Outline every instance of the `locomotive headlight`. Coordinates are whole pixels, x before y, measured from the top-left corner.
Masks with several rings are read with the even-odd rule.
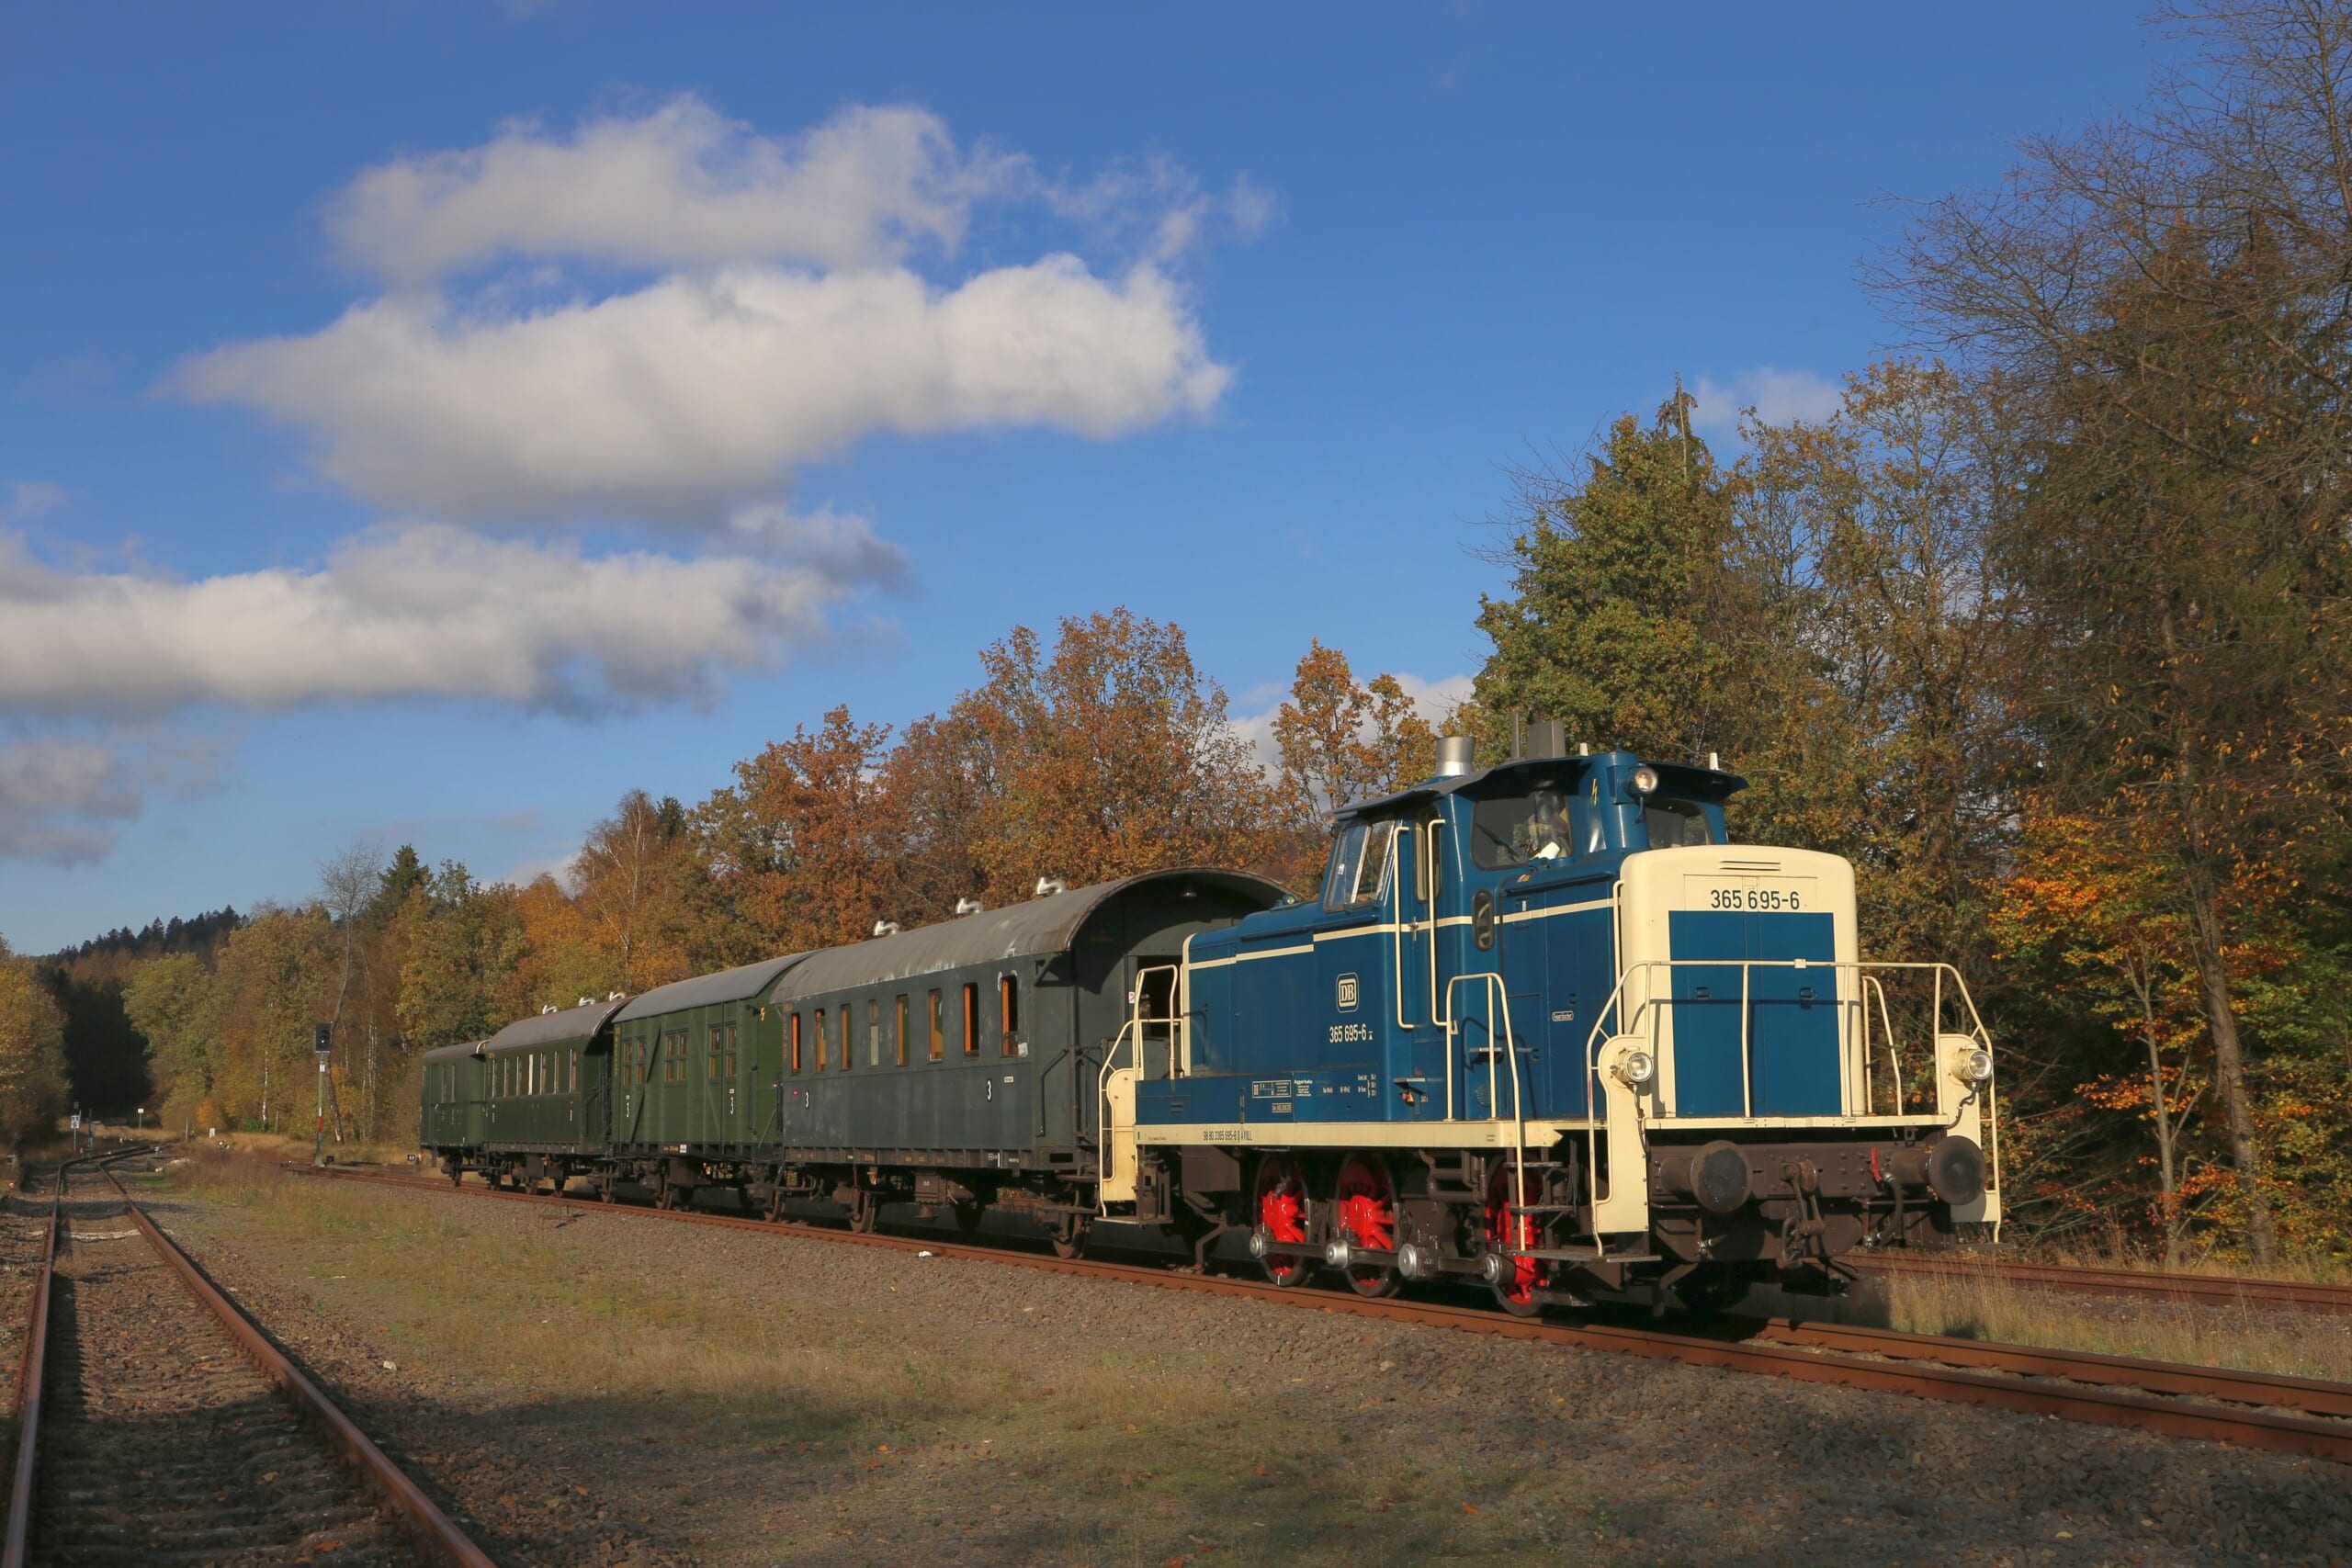
[[[1655,1080],[1657,1070],[1656,1059],[1648,1053],[1637,1050],[1629,1053],[1616,1065],[1615,1073],[1621,1082],[1637,1090],[1645,1089]]]
[[[1989,1052],[1979,1046],[1955,1054],[1951,1065],[1952,1075],[1961,1081],[1973,1085],[1980,1086],[1989,1081],[1994,1072],[1993,1059]]]
[[[1659,779],[1655,768],[1645,765],[1637,768],[1630,777],[1630,785],[1635,795],[1646,797],[1658,788]]]

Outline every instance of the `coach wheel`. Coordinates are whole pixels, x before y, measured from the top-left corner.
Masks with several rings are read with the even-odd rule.
[[[880,1204],[878,1199],[866,1190],[859,1189],[854,1191],[849,1206],[849,1229],[857,1234],[867,1235],[874,1234],[878,1228]]]
[[[1257,1232],[1268,1243],[1300,1245],[1307,1240],[1308,1195],[1303,1173],[1296,1161],[1285,1156],[1269,1156],[1261,1164],[1251,1210]],[[1268,1279],[1278,1287],[1294,1287],[1305,1281],[1311,1272],[1311,1260],[1306,1257],[1268,1252],[1260,1260]]]
[[[608,1173],[594,1178],[594,1188],[598,1201],[605,1204],[611,1204],[616,1201],[616,1179]]]
[[[1051,1246],[1056,1257],[1066,1260],[1077,1258],[1085,1248],[1091,1226],[1084,1216],[1073,1215],[1065,1217],[1054,1226],[1050,1238]]]
[[[784,1218],[786,1203],[785,1186],[780,1173],[771,1184],[762,1217],[770,1222],[779,1222]]]
[[[985,1207],[978,1203],[960,1203],[951,1206],[951,1217],[960,1240],[969,1240],[977,1235],[985,1215]]]
[[[1396,1216],[1394,1187],[1383,1163],[1374,1156],[1355,1153],[1342,1162],[1334,1189],[1333,1231],[1353,1250],[1394,1253],[1396,1247]],[[1350,1263],[1342,1270],[1351,1289],[1360,1295],[1377,1298],[1394,1293],[1399,1282],[1394,1263]]]
[[[1484,1238],[1489,1249],[1530,1249],[1537,1246],[1538,1227],[1532,1216],[1510,1214],[1514,1191],[1519,1192],[1518,1203],[1522,1206],[1533,1201],[1534,1185],[1519,1178],[1514,1161],[1508,1156],[1497,1159],[1489,1178],[1483,1213]],[[1507,1312],[1522,1316],[1534,1316],[1542,1307],[1535,1296],[1542,1268],[1536,1259],[1522,1257],[1508,1260],[1506,1273],[1491,1286],[1498,1303]]]

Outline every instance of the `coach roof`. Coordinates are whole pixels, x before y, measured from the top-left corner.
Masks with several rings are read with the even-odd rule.
[[[763,992],[778,975],[802,960],[806,954],[792,953],[662,986],[627,1001],[616,1015],[616,1021],[676,1012],[695,1008],[748,999]]]
[[[784,976],[774,995],[779,1002],[906,977],[1067,950],[1088,919],[1119,894],[1148,885],[1159,884],[1179,894],[1187,887],[1240,895],[1268,908],[1286,895],[1277,884],[1248,874],[1196,867],[1138,875],[1054,894],[920,928],[809,954]]]
[[[483,1051],[498,1051],[570,1043],[593,1038],[623,1003],[617,999],[607,999],[558,1011],[529,1016],[506,1026],[482,1044]]]

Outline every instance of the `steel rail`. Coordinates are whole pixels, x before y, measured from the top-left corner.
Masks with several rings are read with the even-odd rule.
[[[213,1315],[267,1381],[277,1386],[388,1506],[396,1522],[434,1559],[460,1568],[496,1568],[494,1561],[478,1546],[277,1348],[244,1311],[230,1300],[149,1217],[109,1168],[101,1168],[138,1230],[196,1299]],[[20,1457],[17,1491],[12,1501],[8,1541],[12,1552],[0,1568],[20,1568],[22,1538],[28,1529],[30,1510],[30,1464]],[[59,1197],[62,1197],[64,1179],[61,1171]],[[32,1452],[29,1430],[25,1454]]]
[[[425,1178],[293,1165],[297,1173],[551,1206],[575,1213],[609,1212],[998,1263],[1169,1289],[1190,1290],[1364,1317],[1417,1324],[1982,1406],[2352,1463],[2352,1423],[2196,1400],[2225,1399],[2253,1406],[2352,1408],[2352,1386],[2090,1354],[1789,1322],[1739,1321],[1745,1339],[1596,1324],[1562,1324],[1471,1308],[1277,1287],[1268,1282],[920,1238],[846,1232],[803,1223],[579,1201],[568,1198],[462,1186]]]
[[[1986,1280],[2030,1290],[2165,1301],[2192,1304],[2352,1315],[2352,1286],[2087,1266],[1921,1258],[1872,1253],[1846,1259],[1862,1272],[1899,1277]]]
[[[0,1536],[0,1568],[23,1568],[28,1560],[45,1369],[48,1324],[58,1230],[68,1173],[81,1159],[65,1161],[58,1168],[25,1337],[20,1354],[17,1385],[18,1427],[5,1536]]]
[[[2352,1419],[2352,1384],[2230,1369],[1873,1328],[1774,1319],[1758,1329],[1755,1337],[1766,1342],[1998,1371],[2014,1376],[2058,1379],[2101,1386],[2132,1388],[2146,1393],[2295,1410],[2310,1415]]]

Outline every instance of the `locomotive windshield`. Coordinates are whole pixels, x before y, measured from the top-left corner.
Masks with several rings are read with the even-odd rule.
[[[1649,848],[1656,849],[1707,844],[1714,841],[1707,814],[1696,803],[1670,798],[1653,798],[1644,805],[1643,818]]]
[[[1521,865],[1533,860],[1557,858],[1570,854],[1574,843],[1570,823],[1570,793],[1556,784],[1545,781],[1520,793],[1495,796],[1477,802],[1473,812],[1471,839],[1473,858],[1480,868],[1494,870]]]

